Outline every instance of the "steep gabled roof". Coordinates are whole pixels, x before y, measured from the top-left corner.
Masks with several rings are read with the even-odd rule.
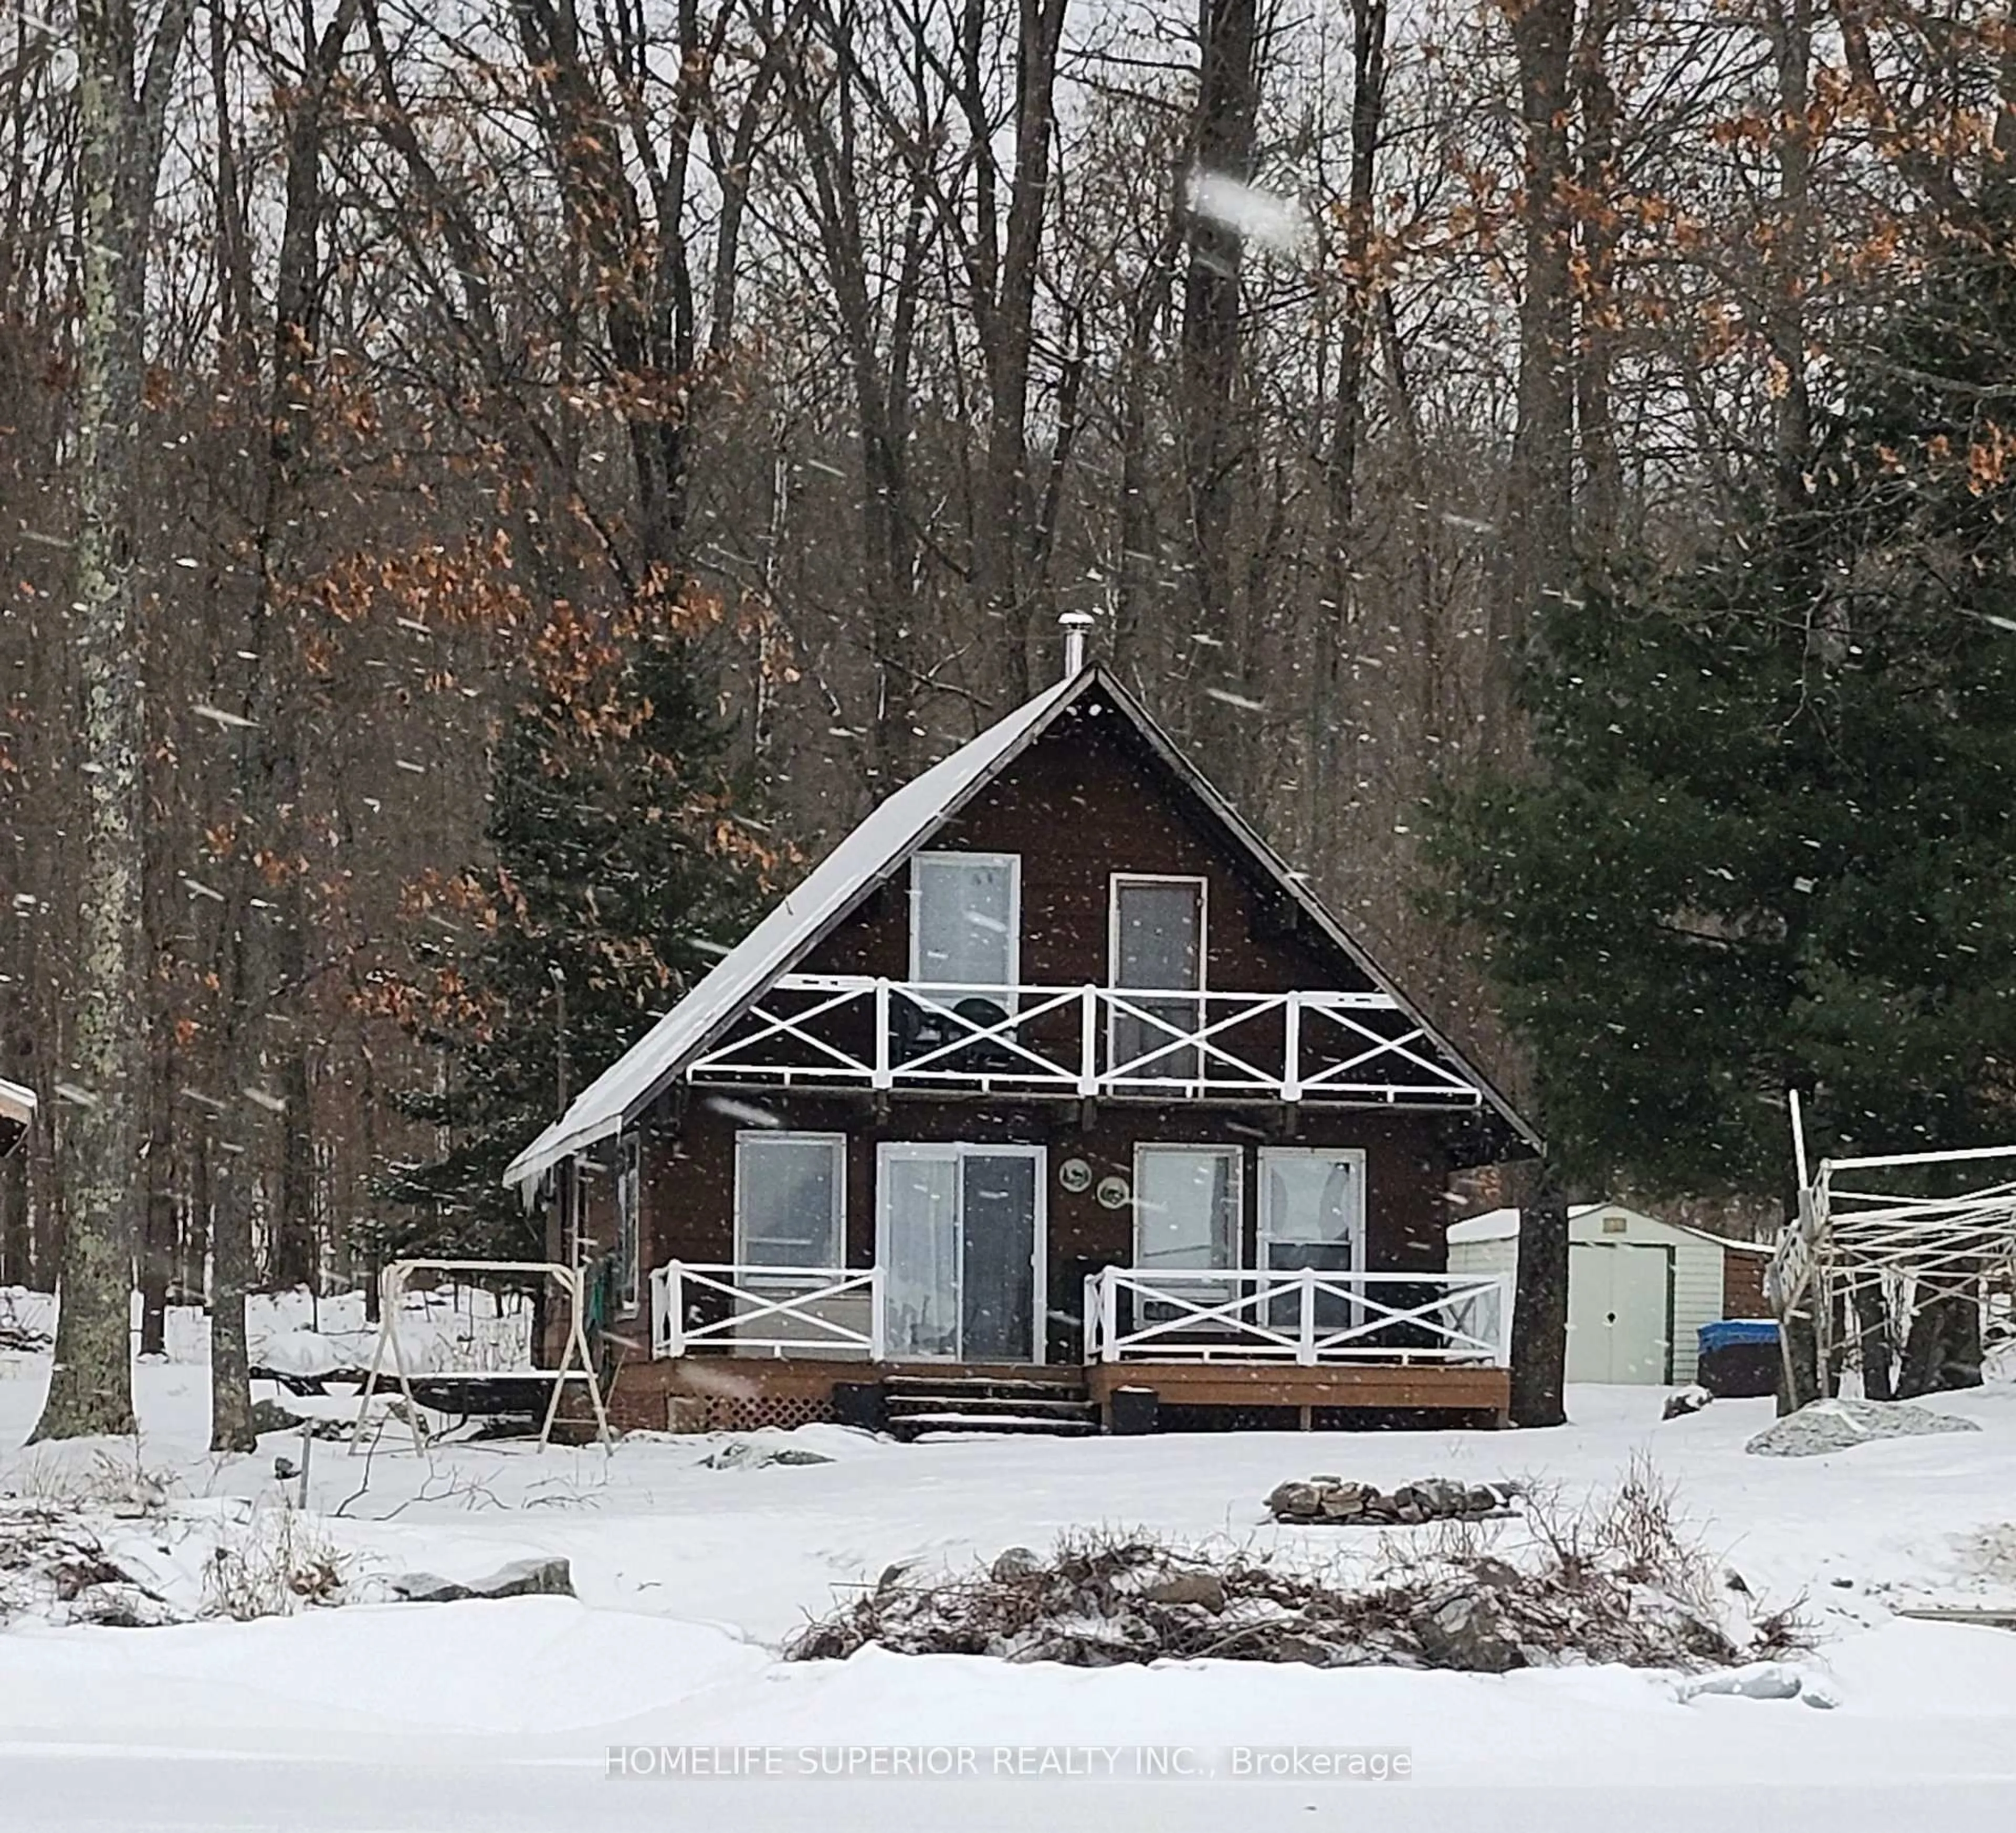
[[[851,832],[673,1008],[581,1094],[505,1171],[506,1184],[528,1186],[555,1164],[618,1132],[646,1110],[691,1060],[830,933],[868,893],[900,868],[941,826],[1054,724],[1061,715],[1095,688],[1121,713],[1260,869],[1424,1032],[1521,1138],[1537,1148],[1539,1140],[1489,1082],[1427,1023],[1297,874],[1245,822],[1120,683],[1096,663],[1035,696],[889,796]]]

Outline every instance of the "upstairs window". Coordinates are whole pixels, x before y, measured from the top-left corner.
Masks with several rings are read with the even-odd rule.
[[[1009,988],[1016,985],[1019,972],[1020,860],[1017,855],[959,853],[925,853],[915,856],[912,873],[911,979],[916,982],[963,988]]]

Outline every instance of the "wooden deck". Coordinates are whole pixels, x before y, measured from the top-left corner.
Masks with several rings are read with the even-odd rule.
[[[962,1364],[726,1355],[692,1355],[630,1362],[622,1370],[611,1393],[612,1414],[622,1426],[698,1429],[832,1418],[834,1389],[839,1384],[879,1384],[895,1377],[956,1382],[1044,1382],[1092,1399],[1111,1425],[1115,1391],[1125,1389],[1152,1392],[1160,1409],[1288,1409],[1309,1427],[1318,1414],[1448,1412],[1481,1423],[1503,1425],[1509,1408],[1510,1375],[1505,1369],[1472,1365],[1373,1364],[1308,1367],[1277,1363],[1173,1361],[1049,1364]]]
[[[1495,1424],[1506,1424],[1510,1405],[1510,1373],[1503,1368],[1467,1365],[1362,1364],[1307,1367],[1282,1364],[1185,1361],[1101,1363],[1084,1370],[1090,1394],[1109,1419],[1116,1389],[1149,1389],[1162,1407],[1294,1408],[1306,1428],[1316,1411],[1453,1411],[1490,1416]]]

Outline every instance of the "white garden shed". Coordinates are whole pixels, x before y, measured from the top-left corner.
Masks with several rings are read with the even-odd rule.
[[[1568,1382],[1682,1385],[1695,1379],[1698,1327],[1730,1315],[1762,1316],[1760,1281],[1769,1247],[1730,1241],[1615,1204],[1586,1204],[1570,1208],[1570,1269],[1566,1378]],[[1448,1229],[1448,1271],[1453,1274],[1501,1273],[1516,1278],[1521,1212],[1507,1207],[1458,1222]]]

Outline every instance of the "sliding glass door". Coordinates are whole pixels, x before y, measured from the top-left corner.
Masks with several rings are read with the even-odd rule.
[[[886,1354],[891,1359],[1021,1363],[1042,1360],[1044,1148],[1037,1146],[885,1143],[878,1154],[878,1260],[884,1272]]]

